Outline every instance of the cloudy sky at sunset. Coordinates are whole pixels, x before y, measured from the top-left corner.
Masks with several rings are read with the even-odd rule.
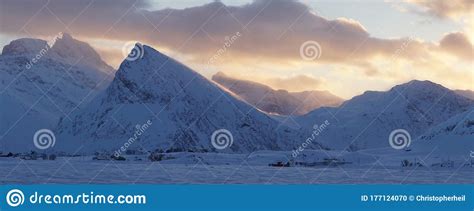
[[[137,41],[151,46],[184,63],[207,77],[219,71],[235,77],[261,82],[275,88],[287,89],[291,91],[314,90],[327,90],[346,99],[368,90],[385,90],[394,85],[414,79],[433,81],[453,89],[474,89],[473,49],[474,37],[474,0],[333,0],[302,0],[298,1],[260,0],[224,0],[220,1],[202,0],[157,0],[153,1],[137,0],[86,0],[82,1],[68,0],[0,0],[0,45],[4,46],[14,39],[25,37],[35,37],[48,39],[61,32],[65,32],[80,40],[90,43],[110,65],[117,67],[124,58],[122,51],[126,43]],[[303,58],[301,48],[307,42],[318,43],[317,58]],[[236,39],[229,43],[233,35]]]

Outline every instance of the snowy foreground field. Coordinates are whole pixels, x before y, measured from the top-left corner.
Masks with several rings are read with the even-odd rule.
[[[473,159],[446,162],[440,165],[436,162],[429,164],[427,160],[419,162],[425,165],[416,165],[405,167],[389,159],[375,158],[371,161],[370,156],[358,155],[348,155],[337,162],[328,163],[326,158],[318,162],[301,164],[293,161],[289,167],[279,165],[271,166],[265,163],[278,164],[278,154],[262,152],[254,155],[237,155],[177,153],[165,156],[164,160],[157,162],[152,162],[146,159],[146,156],[129,156],[126,161],[108,160],[94,160],[90,157],[59,157],[55,160],[25,160],[17,158],[0,158],[0,180],[2,184],[39,184],[48,183],[71,184],[99,184],[108,183],[139,184],[143,183],[172,184],[182,183],[191,184],[209,183],[216,184],[325,184],[353,184],[362,183],[415,184],[474,183],[474,174]]]

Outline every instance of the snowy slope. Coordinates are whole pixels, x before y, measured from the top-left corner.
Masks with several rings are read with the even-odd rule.
[[[68,118],[69,113],[87,104],[99,91],[104,89],[111,80],[111,76],[105,74],[114,70],[101,60],[99,56],[88,44],[74,39],[69,34],[62,34],[51,47],[46,40],[26,38],[15,40],[4,47],[0,59],[0,119],[0,141],[1,151],[26,151],[34,149],[33,136],[36,131],[43,128],[53,129],[56,125],[60,118]]]
[[[368,150],[369,154],[376,154],[381,156],[380,162],[386,165],[400,165],[402,161],[407,161],[411,163],[418,163],[426,167],[435,168],[447,168],[453,171],[462,167],[468,167],[473,165],[472,153],[474,148],[474,106],[472,108],[449,119],[429,129],[421,135],[417,137],[413,137],[409,150],[396,150],[392,149],[382,150]]]
[[[268,86],[251,81],[235,79],[228,76],[221,72],[219,72],[212,77],[212,80],[231,91],[250,104],[268,113],[283,115],[301,115],[320,107],[325,106],[337,106],[342,103],[342,99],[333,95],[327,91],[315,91],[293,92],[289,92],[285,90],[275,90]]]
[[[60,138],[68,141],[58,142],[57,149],[69,152],[73,152],[80,148],[79,152],[90,153],[98,151],[114,151],[118,149],[134,135],[137,126],[150,121],[149,128],[140,135],[136,141],[129,145],[129,149],[140,149],[148,151],[160,150],[167,151],[191,151],[200,152],[217,150],[211,145],[211,136],[214,131],[220,129],[226,129],[233,134],[233,145],[220,152],[247,152],[266,149],[271,150],[291,149],[293,142],[298,142],[302,140],[301,135],[297,132],[284,127],[279,127],[276,121],[222,90],[218,86],[187,67],[176,61],[147,46],[136,45],[136,49],[142,49],[143,56],[135,61],[124,60],[109,87],[102,93],[86,108],[76,113],[72,121],[65,119],[59,124]]]
[[[440,85],[427,81],[414,81],[396,86],[385,92],[368,91],[345,102],[339,108],[320,108],[304,116],[297,118],[297,120],[302,126],[308,130],[312,130],[312,125],[328,120],[331,124],[321,132],[317,140],[329,147],[335,149],[343,149],[356,150],[372,148],[383,148],[390,147],[388,140],[390,132],[396,129],[404,129],[408,131],[413,139],[425,132],[429,128],[441,123],[458,114],[466,111],[474,105],[473,101],[456,94],[452,91]]]
[[[459,156],[466,157],[470,155],[470,151],[474,151],[474,107],[467,111],[457,115],[442,123],[432,128],[422,135],[419,139],[414,142],[413,151],[418,152],[418,151],[428,153],[432,152],[433,155],[448,157]]]

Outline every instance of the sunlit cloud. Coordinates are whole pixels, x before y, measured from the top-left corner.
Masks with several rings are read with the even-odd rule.
[[[465,15],[473,12],[473,7],[474,1],[470,0],[448,0],[450,1],[442,0],[406,0],[406,2],[419,6],[419,10],[416,12],[432,15],[441,18],[459,18],[465,16]]]
[[[383,88],[390,85],[375,85],[380,84],[393,84],[412,79],[429,79],[440,83],[451,84],[455,87],[468,87],[472,65],[472,42],[467,32],[449,32],[438,42],[428,42],[415,37],[402,37],[386,38],[374,37],[362,23],[349,17],[330,19],[323,17],[306,5],[297,1],[278,1],[258,0],[239,6],[231,6],[218,2],[181,9],[166,9],[154,10],[148,1],[107,0],[90,2],[76,1],[59,1],[53,0],[45,6],[48,1],[36,1],[26,4],[21,0],[4,0],[0,12],[2,33],[10,35],[37,36],[47,36],[62,31],[70,33],[75,37],[88,42],[97,49],[104,59],[116,67],[123,60],[122,47],[125,43],[136,40],[154,47],[183,62],[208,76],[218,71],[223,71],[234,76],[251,78],[278,89],[298,90],[331,88],[345,97],[355,94],[369,87]],[[441,1],[419,1],[409,3],[424,10],[419,10],[444,18],[458,17],[469,12],[465,5],[466,1],[456,1],[455,5],[447,6]],[[312,60],[301,58],[300,47],[307,41],[317,42],[320,48],[319,55]],[[370,83],[358,83],[360,87],[345,91],[337,79],[347,80],[346,84],[355,80],[370,80]],[[229,39],[237,34],[241,35],[230,44]]]
[[[473,51],[474,49],[472,44],[468,38],[464,33],[460,32],[453,32],[455,33],[450,33],[444,36],[442,40],[440,42],[440,48],[462,58],[464,58],[467,60],[472,60],[473,58]]]

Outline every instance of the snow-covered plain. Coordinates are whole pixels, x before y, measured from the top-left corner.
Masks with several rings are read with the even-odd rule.
[[[287,160],[285,153],[262,152],[255,154],[224,154],[210,153],[206,154],[180,153],[166,155],[166,159],[159,162],[152,162],[147,160],[145,155],[128,156],[127,161],[105,160],[92,160],[92,156],[76,157],[60,157],[56,160],[23,160],[16,158],[0,158],[0,183],[5,184],[19,183],[24,184],[39,184],[48,183],[71,184],[144,184],[203,184],[343,184],[378,183],[397,184],[442,184],[446,183],[465,184],[470,184],[474,182],[474,159],[467,155],[453,161],[454,165],[442,166],[429,164],[429,158],[422,162],[426,166],[401,167],[398,159],[408,157],[393,155],[383,157],[363,154],[341,156],[347,158],[348,163],[339,165],[317,165],[311,166],[293,165],[289,167],[267,165],[278,160]],[[313,152],[314,155],[321,155],[317,152]]]

